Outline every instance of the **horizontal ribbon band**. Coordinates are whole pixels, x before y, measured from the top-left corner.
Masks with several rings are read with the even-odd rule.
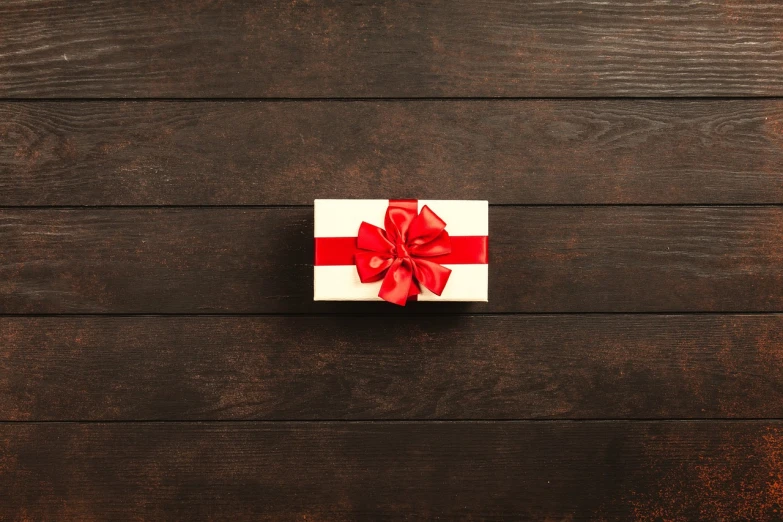
[[[488,264],[488,236],[450,236],[452,252],[444,255],[431,257],[429,259],[440,264]],[[361,251],[357,248],[357,237],[315,237],[315,266],[354,265],[354,254]]]

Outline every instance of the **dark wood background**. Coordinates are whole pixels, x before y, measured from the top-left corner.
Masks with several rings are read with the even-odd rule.
[[[361,2],[290,0],[286,2],[8,0],[0,9],[0,520],[282,519],[313,520],[428,518],[571,520],[774,520],[783,518],[783,88],[783,4],[742,0],[597,2],[592,0]],[[490,200],[490,302],[483,305],[312,303],[312,199],[401,197]]]

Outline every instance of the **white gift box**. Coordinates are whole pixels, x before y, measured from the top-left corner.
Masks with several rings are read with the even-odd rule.
[[[383,229],[387,212],[390,206],[402,202],[416,213],[431,212],[445,224],[445,230],[448,234],[451,248],[451,254],[423,258],[451,270],[441,295],[437,295],[421,284],[415,282],[421,293],[411,298],[423,301],[488,301],[488,202],[464,200],[377,200],[319,199],[314,202],[315,226],[314,301],[380,301],[382,280],[363,283],[360,279],[355,260],[355,254],[362,251],[357,244],[360,226],[365,222]]]

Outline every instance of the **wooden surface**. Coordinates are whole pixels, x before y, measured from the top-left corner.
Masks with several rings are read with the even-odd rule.
[[[614,100],[414,101],[391,100],[328,102],[211,101],[197,102],[74,102],[0,103],[0,171],[0,205],[311,205],[314,198],[371,198],[400,193],[421,198],[479,198],[498,204],[704,204],[783,203],[783,103],[777,100],[704,100],[656,101]]]
[[[195,512],[206,518],[253,520],[318,520],[424,518],[454,518],[558,520],[571,518],[658,520],[724,520],[742,516],[751,521],[778,518],[783,447],[783,428],[779,422],[607,422],[318,423],[255,423],[49,424],[0,426],[3,448],[12,458],[1,461],[0,478],[15,483],[18,495],[0,490],[5,515],[21,519],[190,519]]]
[[[255,316],[119,317],[91,316],[0,318],[0,344],[6,348],[0,364],[0,418],[17,421],[211,420],[278,419],[300,420],[505,419],[590,419],[783,417],[783,390],[779,348],[783,340],[783,315],[772,314],[625,315],[598,315]]]
[[[0,4],[0,520],[396,520],[400,519],[539,520],[780,520],[783,516],[783,16],[783,5],[745,0],[603,2],[585,1],[332,2],[108,1],[83,2],[14,0]],[[488,304],[312,303],[312,199],[324,197],[487,199],[490,203],[490,287]]]
[[[365,97],[621,96],[783,95],[783,42],[780,37],[783,4],[751,0],[659,1],[651,0],[617,3],[589,0],[549,1],[477,0],[397,2],[286,1],[251,2],[126,0],[87,2],[14,0],[0,7],[4,38],[0,47],[0,96],[10,98],[57,97]]]

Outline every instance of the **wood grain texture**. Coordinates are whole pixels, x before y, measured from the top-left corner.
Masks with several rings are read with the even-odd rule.
[[[207,519],[266,520],[379,520],[409,518],[563,520],[776,520],[783,505],[780,488],[783,472],[783,429],[779,422],[682,422],[400,423],[44,424],[0,425],[0,480],[12,486],[0,489],[0,517],[10,519],[59,520],[202,520]]]
[[[305,102],[53,102],[0,104],[0,205],[310,205],[315,198],[382,198],[413,195],[422,199],[485,199],[498,204],[783,203],[783,102],[770,100],[664,101],[474,100],[470,101]]]
[[[122,209],[8,209],[0,211],[0,313],[115,313],[418,312],[570,312],[783,311],[783,207],[494,207],[490,209],[490,303],[412,303],[403,309],[383,303],[312,303],[313,212],[308,208]]]
[[[783,418],[783,315],[581,316],[476,316],[162,317],[0,317],[0,420],[24,421],[65,420],[415,419],[638,418]]]
[[[391,2],[283,1],[230,3],[219,1],[123,1],[69,2],[65,0],[19,1],[4,2],[0,10],[3,23],[0,47],[0,97],[406,97],[473,96],[783,95],[783,6],[775,2],[699,0],[684,2],[643,0],[623,3],[575,0],[561,2],[496,0],[445,2]]]

